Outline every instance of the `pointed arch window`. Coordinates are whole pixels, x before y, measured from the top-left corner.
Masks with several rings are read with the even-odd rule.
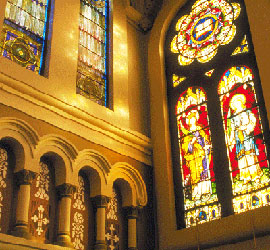
[[[99,1],[93,0],[81,0],[79,27],[79,44],[78,57],[77,78],[76,83],[77,93],[82,95],[103,106],[108,106],[108,11],[109,5],[108,0],[103,0]]]
[[[34,1],[24,0],[7,0],[3,28],[1,33],[0,44],[1,55],[17,63],[22,66],[39,74],[43,74],[44,68],[44,62],[47,38],[48,36],[48,21],[50,0],[38,0]]]
[[[270,204],[269,167],[268,159],[269,155],[269,131],[255,55],[248,23],[244,0],[194,0],[188,2],[177,14],[169,28],[166,39],[165,47],[168,100],[170,123],[176,205],[178,228],[191,226],[235,213],[239,213],[252,209]],[[215,206],[214,212],[210,210]],[[189,206],[194,203],[194,208]]]

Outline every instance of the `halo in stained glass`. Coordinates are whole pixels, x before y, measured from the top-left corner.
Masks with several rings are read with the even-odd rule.
[[[236,27],[233,23],[235,19],[239,16],[241,9],[239,4],[235,3],[231,4],[224,0],[198,0],[192,7],[190,14],[182,16],[178,21],[176,25],[176,30],[178,33],[173,39],[171,43],[171,52],[179,54],[178,59],[179,64],[183,66],[191,64],[196,58],[200,63],[205,63],[211,60],[216,54],[219,46],[229,44],[233,39],[236,33]]]

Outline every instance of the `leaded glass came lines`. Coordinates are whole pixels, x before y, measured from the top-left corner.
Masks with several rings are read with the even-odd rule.
[[[181,164],[182,180],[184,192],[185,206],[185,214],[186,228],[198,224],[199,224],[219,218],[221,217],[220,204],[219,206],[216,190],[215,175],[213,170],[212,147],[210,131],[209,127],[208,114],[206,102],[206,94],[202,88],[194,87],[190,87],[187,91],[183,92],[180,96],[176,107],[176,111]]]
[[[35,72],[41,74],[43,59],[44,48],[46,40],[46,28],[48,5],[49,0],[38,0],[34,1],[30,0],[9,0],[6,5],[4,22],[0,42],[2,56],[14,61],[22,66]]]
[[[258,105],[254,87],[254,76],[250,68],[243,66],[240,66],[231,68],[225,72],[219,84],[219,92],[223,117],[223,123],[226,136],[227,150],[230,166],[231,175],[233,187],[233,204],[235,213],[239,213],[269,204],[269,189],[270,173],[268,164],[265,144]]]
[[[106,106],[107,85],[106,58],[107,15],[107,1],[100,1],[101,3],[97,4],[87,1],[81,1],[80,23],[79,28],[80,32],[79,39],[79,52],[77,76],[77,93],[78,93],[102,105]],[[102,3],[104,3],[102,7]]]

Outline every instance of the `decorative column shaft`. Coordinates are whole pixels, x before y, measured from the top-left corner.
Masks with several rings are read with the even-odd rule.
[[[128,226],[128,250],[137,250],[137,224],[138,212],[138,208],[136,207],[127,207]]]
[[[105,214],[108,201],[109,200],[108,197],[100,195],[93,198],[94,203],[96,211],[96,240],[94,249],[97,250],[107,250],[107,247],[105,239]]]
[[[35,178],[37,174],[29,170],[22,170],[16,173],[15,174],[15,178],[16,182],[19,187],[17,202],[16,215],[16,223],[14,229],[11,233],[12,235],[29,239],[31,238],[31,234],[29,233],[28,222],[29,207],[30,199],[30,186],[32,182]]]
[[[67,247],[72,247],[73,249],[73,244],[71,243],[70,232],[70,219],[71,203],[71,199],[73,194],[76,190],[76,187],[70,184],[65,183],[57,187],[57,192],[59,199],[59,220],[57,236],[57,240],[56,244]]]

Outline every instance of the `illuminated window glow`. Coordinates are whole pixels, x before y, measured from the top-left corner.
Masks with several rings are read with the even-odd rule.
[[[182,16],[178,21],[175,28],[178,33],[173,39],[171,43],[171,52],[179,54],[178,61],[180,65],[189,65],[196,59],[201,63],[205,63],[211,60],[216,55],[218,47],[221,45],[227,45],[232,41],[236,33],[236,27],[233,23],[239,16],[241,9],[239,4],[235,3],[231,4],[224,0],[218,0],[220,1],[212,0],[207,1],[205,0],[198,0],[192,7],[190,14]]]
[[[246,36],[245,34],[243,41],[242,39],[241,45],[236,48],[232,54],[233,55],[242,54],[240,53],[245,53],[249,52],[249,48]]]
[[[99,1],[85,1],[81,0],[80,21],[79,28],[80,32],[79,39],[79,53],[77,75],[77,93],[78,93],[102,105],[107,106],[107,34],[108,4],[107,0]]]
[[[215,219],[220,218],[220,207],[217,200],[215,177],[213,170],[212,152],[211,150],[212,146],[209,126],[205,92],[200,88],[193,87],[182,93],[179,98],[176,108],[176,112],[178,127],[178,135],[181,161],[182,181],[184,190],[185,208],[185,214],[186,226],[188,227]]]
[[[230,166],[231,175],[233,186],[233,193],[234,197],[233,202],[235,212],[239,213],[268,204],[266,196],[268,195],[270,177],[265,145],[257,100],[254,87],[254,76],[249,68],[245,66],[233,67],[226,71],[219,84],[218,90],[220,97],[224,128],[226,136],[227,150]]]
[[[16,1],[12,0],[8,0],[5,9],[5,17],[2,31],[0,41],[1,55],[17,63],[22,66],[35,72],[41,74],[43,63],[44,51],[46,40],[47,15],[48,13],[49,0],[35,0],[37,1],[20,0]]]

